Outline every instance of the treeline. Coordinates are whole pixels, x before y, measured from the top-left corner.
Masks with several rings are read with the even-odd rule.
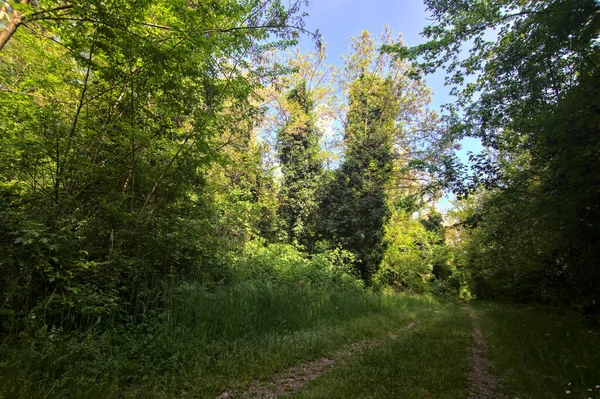
[[[600,32],[600,5],[595,0],[557,0],[510,2],[497,0],[485,2],[426,1],[437,23],[424,31],[431,41],[413,50],[421,59],[425,71],[444,66],[458,99],[448,119],[456,136],[480,138],[485,147],[483,153],[471,156],[472,170],[470,176],[454,160],[447,160],[445,172],[451,179],[455,192],[472,194],[460,203],[451,223],[460,231],[461,263],[468,267],[472,280],[472,288],[478,296],[576,306],[597,314],[600,309],[600,188],[600,151],[599,116],[600,50],[598,39]],[[473,48],[465,58],[460,49],[469,42]]]
[[[423,31],[431,41],[410,49],[387,28],[377,39],[366,32],[352,39],[342,68],[327,65],[320,37],[304,30],[302,0],[286,5],[270,0],[60,2],[11,2],[3,6],[0,60],[0,317],[3,333],[43,325],[68,329],[133,321],[165,304],[166,296],[193,282],[211,290],[249,280],[296,286],[310,285],[327,289],[390,289],[415,293],[429,292],[468,299],[472,296],[572,304],[593,310],[599,303],[599,220],[598,49],[599,11],[596,1],[465,2],[426,1],[436,23]],[[428,108],[432,97],[422,75],[443,67],[458,99],[442,118]],[[469,172],[452,155],[453,144],[465,137],[480,138],[486,150],[472,157]],[[432,207],[445,188],[464,197],[446,218]],[[282,56],[284,50],[296,45],[301,34],[314,39],[316,52]],[[473,45],[465,59],[464,46]]]
[[[382,46],[402,43],[388,30],[377,40],[367,32],[354,39],[344,69],[323,66],[323,49],[317,36],[303,31],[301,1],[287,7],[277,1],[212,1],[199,3],[184,1],[10,3],[4,10],[10,21],[4,27],[0,71],[0,215],[1,319],[3,332],[19,331],[30,326],[59,326],[66,329],[120,323],[162,306],[166,293],[186,282],[199,282],[210,288],[247,279],[295,284],[396,287],[422,293],[435,265],[448,269],[439,217],[434,212],[420,222],[412,217],[430,198],[419,181],[431,182],[431,177],[411,164],[431,161],[448,149],[437,115],[427,108],[431,96],[409,62],[378,50]],[[278,60],[281,51],[297,42],[300,32],[314,38],[318,52]],[[323,138],[323,123],[336,129],[337,133]]]

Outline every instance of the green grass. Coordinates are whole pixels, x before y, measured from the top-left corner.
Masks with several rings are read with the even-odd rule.
[[[577,315],[568,312],[550,311],[546,309],[540,309],[484,303],[475,303],[473,308],[479,316],[482,330],[488,344],[490,357],[494,364],[507,394],[522,399],[571,398],[583,399],[590,398],[596,399],[600,398],[600,372],[600,338],[597,330],[585,326]]]
[[[245,283],[209,292],[198,286],[181,287],[167,296],[166,309],[147,313],[141,322],[102,332],[91,331],[74,333],[40,329],[32,333],[9,337],[0,346],[0,398],[84,398],[141,397],[145,398],[176,397],[213,398],[225,389],[239,388],[255,378],[263,378],[286,366],[331,354],[349,342],[378,337],[407,323],[437,306],[436,301],[426,297],[380,296],[361,289],[338,289],[267,283]]]
[[[418,325],[379,346],[367,349],[336,369],[309,384],[297,399],[350,398],[463,399],[467,397],[468,348],[471,338],[471,325],[468,315],[458,304],[443,303],[426,296],[379,295],[354,287],[321,287],[297,284],[246,282],[209,292],[200,285],[188,285],[169,291],[162,310],[149,311],[136,322],[100,331],[70,332],[41,328],[5,338],[0,345],[0,398],[214,398],[224,390],[238,391],[255,379],[265,379],[288,366],[331,355],[352,342],[381,338],[417,319]],[[475,302],[471,308],[479,315],[480,323],[504,390],[510,398],[531,399],[562,398],[600,398],[600,338],[597,331],[585,327],[576,315],[566,312]]]
[[[418,325],[411,330],[399,334],[398,338],[380,347],[370,349],[338,369],[310,384],[307,390],[296,397],[299,399],[336,399],[427,398],[465,399],[467,395],[467,385],[465,374],[469,369],[466,353],[470,341],[471,327],[467,314],[455,304],[447,304],[437,311],[423,314]]]

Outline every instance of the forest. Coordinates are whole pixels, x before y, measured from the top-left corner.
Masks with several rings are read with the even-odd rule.
[[[378,33],[365,30],[347,38],[348,50],[338,63],[328,58],[328,38],[306,26],[312,5],[306,0],[12,0],[0,3],[0,398],[349,398],[600,398],[600,2],[593,0],[423,0],[429,17],[420,44],[404,42],[401,26],[382,25]],[[437,109],[427,78],[441,72],[455,100]],[[482,149],[462,160],[458,153],[465,138],[481,142]]]

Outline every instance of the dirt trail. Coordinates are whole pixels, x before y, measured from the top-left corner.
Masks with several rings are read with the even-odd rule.
[[[477,316],[473,313],[467,304],[463,309],[467,311],[472,321],[473,329],[473,343],[469,350],[469,359],[472,370],[466,375],[469,382],[469,394],[468,399],[507,399],[505,395],[498,393],[501,387],[500,380],[492,373],[494,367],[488,356],[487,346],[481,330]]]
[[[303,388],[310,382],[320,377],[330,371],[344,364],[355,355],[368,348],[373,348],[381,345],[388,341],[398,339],[396,334],[389,334],[388,337],[375,340],[358,342],[350,345],[328,358],[323,358],[291,367],[280,372],[274,375],[266,381],[262,381],[256,380],[249,385],[244,392],[238,393],[226,391],[221,394],[217,399],[239,399],[243,398],[266,399],[272,399],[289,396],[299,391]],[[412,322],[397,332],[397,334],[407,331],[416,326],[418,322]]]

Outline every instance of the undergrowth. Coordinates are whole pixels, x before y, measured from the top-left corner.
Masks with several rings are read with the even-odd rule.
[[[431,307],[436,302],[429,298],[378,295],[359,287],[324,287],[319,285],[249,280],[210,291],[200,284],[181,285],[167,294],[164,309],[149,311],[141,317],[141,322],[120,325],[104,331],[93,330],[66,332],[56,328],[43,328],[5,338],[0,348],[0,374],[2,381],[0,396],[4,398],[83,397],[162,397],[187,396],[213,398],[222,390],[242,384],[253,378],[267,375],[283,366],[326,354],[351,341],[377,336],[386,327],[391,328],[415,316],[414,312]]]

